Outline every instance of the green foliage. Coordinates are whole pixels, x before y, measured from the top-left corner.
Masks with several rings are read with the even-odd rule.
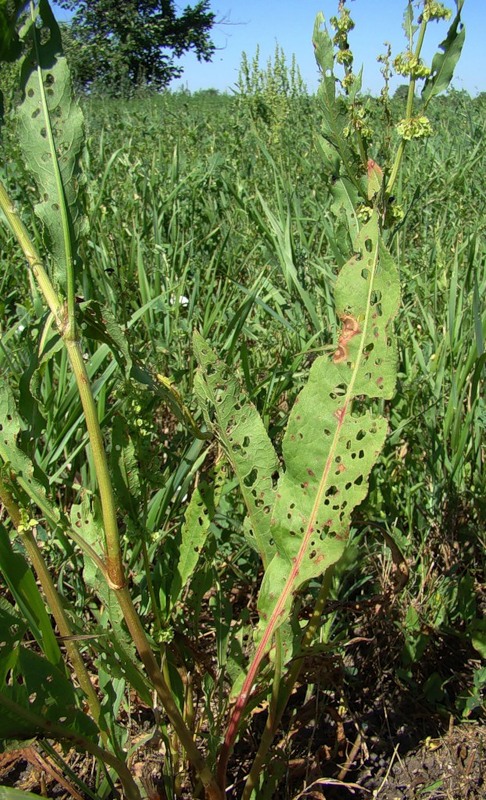
[[[461,12],[464,0],[460,0],[457,4],[457,13],[450,28],[446,39],[440,45],[441,54],[439,51],[434,57],[431,66],[431,73],[424,85],[422,96],[425,104],[427,105],[431,99],[447,89],[452,79],[455,67],[460,57],[465,38],[465,28],[461,22]]]
[[[392,333],[392,321],[398,309],[399,292],[396,268],[379,239],[378,220],[376,214],[361,231],[355,242],[356,255],[341,269],[335,289],[336,310],[343,323],[336,350],[332,357],[321,357],[314,362],[308,382],[296,400],[288,424],[282,447],[286,468],[276,490],[277,497],[271,512],[271,532],[275,547],[275,555],[265,574],[261,592],[260,613],[264,620],[269,619],[277,604],[279,618],[283,617],[282,592],[286,594],[286,604],[301,584],[322,574],[342,555],[353,509],[366,496],[368,475],[383,445],[387,427],[386,421],[363,409],[363,398],[390,398],[393,394],[396,377],[396,359]]]
[[[20,56],[21,50],[21,42],[17,30],[20,17],[25,8],[29,4],[24,0],[1,0],[0,7],[0,58],[2,62],[10,62],[14,61]]]
[[[61,652],[53,632],[50,619],[39,591],[33,574],[22,554],[13,551],[6,529],[2,526],[0,530],[0,569],[24,620],[28,624],[20,627],[20,641],[27,625],[34,636],[36,641],[50,663],[63,674],[63,664]],[[3,644],[4,653],[9,653],[9,649],[12,645],[12,641],[8,641]],[[15,633],[19,634],[19,626],[15,626]],[[2,624],[2,631],[5,630]]]
[[[49,731],[50,723],[61,723],[74,732],[89,736],[96,734],[96,727],[91,718],[80,710],[75,688],[71,680],[66,677],[62,660],[59,667],[20,642],[24,631],[18,622],[14,607],[9,608],[4,600],[0,609],[0,621],[3,641],[0,650],[0,706],[2,710],[0,717],[0,738],[3,742],[7,739],[29,740]],[[2,526],[0,534],[4,538],[6,533]],[[35,715],[41,719],[34,719],[31,715]]]
[[[121,4],[104,0],[64,0],[60,5],[75,12],[72,21],[63,27],[63,39],[75,82],[79,88],[115,96],[128,96],[136,89],[145,88],[160,90],[167,86],[173,78],[181,76],[183,70],[173,60],[187,52],[194,52],[200,60],[209,61],[214,53],[214,45],[210,38],[210,32],[215,22],[215,15],[209,8],[209,0],[201,0],[177,14],[175,2],[125,2]]]
[[[16,717],[15,735],[57,739],[94,754],[100,766],[90,791],[107,798],[119,776],[127,798],[141,795],[124,763],[131,733],[126,724],[138,696],[165,743],[164,782],[172,794],[185,767],[181,743],[212,799],[222,795],[211,774],[217,760],[220,787],[236,735],[258,735],[252,712],[260,701],[271,710],[262,743],[242,798],[273,780],[263,764],[305,657],[354,638],[357,627],[325,602],[386,603],[392,589],[387,574],[400,558],[414,565],[402,595],[384,607],[397,644],[392,670],[429,703],[467,717],[480,715],[484,675],[476,660],[484,651],[484,626],[479,618],[483,547],[480,535],[484,478],[482,445],[486,319],[480,300],[486,290],[484,247],[484,103],[457,92],[434,98],[427,111],[435,135],[425,142],[402,138],[394,125],[415,120],[413,77],[401,100],[362,98],[347,39],[352,21],[343,3],[329,34],[319,16],[313,33],[323,81],[317,98],[308,97],[279,50],[266,72],[243,61],[240,97],[180,94],[113,103],[85,100],[86,140],[78,107],[73,102],[56,27],[43,1],[36,24],[25,27],[27,95],[20,110],[29,161],[20,160],[11,139],[1,177],[14,201],[1,204],[15,237],[2,225],[1,246],[10,264],[1,276],[0,493],[13,524],[0,530],[0,568],[9,592],[0,610],[9,641],[0,654],[5,719]],[[449,73],[463,32],[455,19],[432,74],[436,89]],[[465,661],[459,680],[437,656],[437,646],[451,639]],[[66,718],[59,729],[40,722],[44,702]],[[45,155],[60,167],[55,182],[38,167]],[[60,654],[66,647],[77,678],[70,686]],[[39,268],[55,259],[55,292]],[[65,191],[67,226],[52,206]],[[75,273],[65,254],[67,241],[80,255]],[[410,4],[406,27],[410,39],[417,35]],[[370,532],[386,528],[388,550]],[[57,600],[41,568],[56,577]],[[65,609],[69,628],[56,640]],[[37,45],[45,69],[30,60]],[[207,764],[194,746],[193,735],[208,755]],[[75,652],[90,672],[85,683]],[[339,703],[353,686],[337,688]],[[224,720],[232,699],[237,703],[228,723]],[[18,241],[32,268],[25,271]],[[53,133],[47,148],[43,128]]]
[[[60,32],[48,4],[42,1],[38,9],[42,26],[39,26],[39,17],[34,16],[28,25],[24,37],[25,53],[22,64],[22,89],[24,97],[18,112],[19,139],[26,166],[35,180],[42,200],[35,205],[35,212],[41,221],[48,251],[52,259],[52,272],[54,284],[65,288],[69,273],[76,265],[75,243],[83,228],[84,221],[78,198],[80,175],[79,161],[84,140],[82,111],[72,96],[70,76],[62,50]]]

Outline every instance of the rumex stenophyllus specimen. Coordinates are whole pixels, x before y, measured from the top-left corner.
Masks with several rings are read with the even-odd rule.
[[[296,655],[298,646],[293,637],[276,638],[277,630],[291,619],[293,598],[304,583],[321,576],[343,556],[352,510],[366,497],[369,474],[385,441],[388,421],[374,410],[377,401],[392,397],[397,373],[393,319],[399,307],[399,278],[394,262],[381,239],[377,210],[355,239],[355,254],[342,268],[335,287],[336,308],[342,324],[333,354],[317,358],[311,369],[308,382],[297,398],[289,419],[282,449],[281,465],[254,406],[243,395],[239,385],[198,334],[193,341],[200,366],[197,387],[209,421],[238,477],[248,513],[245,529],[248,540],[260,554],[265,570],[258,600],[260,622],[256,632],[254,656],[235,706],[221,757],[220,779],[260,665],[274,643],[281,650],[279,658],[283,664]],[[373,164],[370,181],[382,174]],[[275,487],[274,479],[277,468],[282,474]]]
[[[333,568],[344,552],[352,511],[367,493],[369,475],[386,438],[387,422],[380,412],[384,400],[393,395],[396,373],[393,321],[399,302],[398,275],[381,236],[386,214],[383,172],[368,156],[369,137],[358,124],[358,108],[351,128],[346,107],[337,95],[333,67],[333,43],[321,33],[317,20],[317,51],[325,64],[321,96],[325,117],[323,154],[332,168],[332,211],[348,228],[345,236],[335,227],[340,251],[348,256],[335,285],[335,308],[338,322],[332,351],[316,361],[290,415],[280,459],[254,406],[248,401],[231,372],[197,333],[193,345],[200,365],[195,387],[209,428],[216,435],[236,475],[247,510],[244,533],[249,544],[260,555],[264,573],[258,600],[259,623],[256,627],[248,672],[230,689],[236,702],[223,743],[217,781],[196,747],[175,700],[180,700],[165,682],[154,657],[161,654],[154,637],[147,639],[133,608],[118,547],[116,516],[110,507],[110,481],[132,498],[137,495],[136,460],[120,423],[112,430],[111,478],[103,461],[95,404],[89,401],[89,381],[78,349],[77,331],[89,336],[87,323],[101,328],[101,341],[107,341],[108,315],[80,308],[74,303],[76,238],[83,228],[78,212],[79,158],[83,141],[80,115],[73,107],[64,64],[50,49],[60,42],[54,34],[38,51],[40,60],[47,58],[45,68],[27,75],[23,141],[41,202],[36,209],[52,267],[49,276],[41,270],[40,259],[31,251],[14,209],[5,203],[4,212],[20,241],[43,290],[80,382],[87,425],[98,468],[102,516],[91,498],[71,507],[71,524],[84,555],[84,583],[91,586],[108,610],[112,641],[128,627],[140,657],[130,648],[123,665],[128,682],[142,698],[155,690],[209,797],[220,798],[225,787],[226,763],[254,686],[261,680],[264,693],[271,675],[275,690],[269,717],[274,731],[296,675],[295,666],[311,640],[311,626],[301,629],[294,600],[311,581],[320,598]],[[41,512],[52,527],[60,523],[69,538],[69,522],[48,508],[41,488],[33,478],[29,464],[18,458],[19,426],[11,413],[12,432],[4,433],[3,454],[7,487],[0,485],[3,503],[11,505],[14,524],[27,541],[30,526]],[[178,541],[177,573],[169,584],[168,605],[174,609],[195,567],[221,493],[218,475],[194,491]],[[117,751],[111,762],[123,781],[126,796],[138,797],[116,737],[116,713],[108,720],[115,734],[108,742],[102,717],[97,728],[78,713],[78,696],[70,690],[65,693],[71,714],[63,729],[50,730],[52,737],[71,742],[74,725],[84,726],[76,746],[92,751],[100,736],[107,749],[96,753],[100,761],[109,763],[110,747]],[[20,494],[7,498],[14,479],[20,479],[36,511],[24,519],[14,506]],[[98,723],[97,697],[91,686],[83,687],[79,673],[78,680],[90,702],[91,717]],[[46,733],[38,717],[25,720],[21,734]],[[18,705],[6,691],[2,700],[12,718],[18,714]],[[54,183],[41,164],[60,162]],[[348,91],[357,94],[359,81],[349,71]],[[9,551],[5,547],[2,571],[13,569]],[[46,21],[52,18],[45,0],[39,5]],[[75,645],[75,639],[66,628],[63,637]],[[265,677],[260,674],[263,661],[268,665]],[[119,664],[107,662],[114,675]],[[179,402],[174,387],[171,399]],[[249,783],[242,797],[249,797]],[[354,132],[361,143],[355,147]]]

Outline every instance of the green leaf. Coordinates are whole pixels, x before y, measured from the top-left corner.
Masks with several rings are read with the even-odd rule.
[[[21,52],[21,43],[17,31],[17,24],[22,13],[29,3],[24,0],[0,0],[0,61],[12,62],[18,58]]]
[[[102,342],[108,345],[118,363],[128,377],[132,367],[132,360],[126,334],[116,320],[112,311],[95,300],[89,300],[78,305],[77,319],[80,330],[85,337],[92,340]]]
[[[46,610],[44,601],[38,589],[34,575],[26,560],[20,553],[14,552],[6,529],[0,523],[0,569],[7,585],[19,608],[21,615],[28,623],[31,631],[41,649],[52,664],[58,665],[62,664],[62,656],[53,631],[49,615]]]
[[[38,800],[39,795],[8,787],[0,786],[0,800],[32,800],[32,798]]]
[[[21,421],[16,409],[14,399],[10,389],[5,382],[0,382],[0,462],[8,466],[10,473],[15,473],[13,478],[42,512],[52,525],[56,525],[60,520],[59,510],[51,504],[46,495],[47,479],[38,468],[34,476],[34,466],[29,458],[17,445],[17,439],[22,428]],[[40,483],[38,479],[41,475],[44,479],[44,486]]]
[[[316,16],[312,38],[313,42],[315,58],[323,75],[332,74],[334,65],[334,47],[330,36],[325,26],[325,18],[321,11]]]
[[[413,8],[411,0],[408,0],[407,6],[405,10],[404,15],[402,26],[409,44],[409,48],[411,51],[413,44],[413,39],[418,27],[413,24],[414,17]]]
[[[452,79],[455,67],[460,57],[465,39],[465,28],[461,21],[461,16],[462,2],[458,4],[458,11],[450,27],[446,38],[439,46],[443,52],[436,53],[432,61],[431,70],[431,74],[426,81],[422,93],[422,98],[426,106],[431,99],[447,89]]]
[[[66,677],[63,660],[57,647],[59,658],[57,664],[22,644],[22,637],[25,630],[25,624],[6,601],[2,600],[0,607],[0,627],[1,631],[0,652],[0,740],[30,739],[43,731],[20,713],[13,713],[1,705],[1,696],[6,697],[28,711],[36,713],[46,721],[61,722],[76,731],[96,735],[97,730],[92,720],[79,710],[78,696],[72,682]],[[19,606],[34,633],[37,626],[35,618],[38,613],[39,603],[28,598],[29,606],[26,611],[23,599],[30,587],[25,577],[25,571],[19,576],[21,587],[14,587],[21,595]],[[0,525],[0,541],[3,549],[5,530]],[[42,645],[42,637],[38,642],[48,655],[48,648]],[[17,555],[10,552],[10,557],[19,563]],[[34,616],[34,625],[30,623]],[[40,621],[39,628],[44,629]],[[36,603],[38,607],[31,608]]]
[[[226,365],[219,360],[202,337],[196,332],[194,336],[194,349],[199,365],[194,384],[195,391],[204,409],[207,423],[214,431],[219,440],[239,482],[248,515],[245,533],[250,546],[257,551],[265,565],[274,554],[269,525],[271,511],[275,497],[272,478],[279,468],[278,460],[263,423],[254,405],[245,396],[242,389]]]
[[[112,431],[112,444],[110,458],[113,483],[120,506],[130,514],[133,519],[137,519],[140,494],[140,484],[138,466],[135,449],[126,421],[121,415],[116,415],[113,422]]]
[[[79,701],[73,684],[68,680],[63,672],[33,650],[19,645],[13,649],[6,644],[0,643],[0,674],[8,675],[8,683],[4,679],[0,687],[0,740],[7,741],[13,739],[25,740],[46,733],[49,727],[49,722],[57,723],[73,731],[97,740],[98,730],[93,720],[83,713],[78,706]],[[34,723],[27,713],[34,712],[46,724]],[[1,702],[3,697],[17,705],[15,712]]]
[[[221,465],[217,465],[206,477],[202,479],[194,490],[186,511],[180,537],[178,552],[179,556],[170,591],[171,604],[173,607],[179,599],[182,589],[186,586],[196,567],[201,553],[209,533],[211,523],[214,517],[225,479],[225,474]]]
[[[338,221],[343,218],[350,237],[350,244],[359,232],[359,223],[356,212],[356,209],[359,204],[359,197],[357,189],[348,178],[344,177],[339,179],[331,186],[331,192],[333,199],[331,209]]]
[[[35,212],[41,221],[46,244],[52,258],[54,284],[64,287],[72,267],[79,265],[75,250],[76,239],[86,225],[78,200],[78,191],[81,177],[79,163],[84,141],[83,116],[79,106],[72,96],[69,68],[63,55],[60,31],[46,0],[40,0],[37,18],[27,27],[26,40],[29,48],[22,65],[22,83],[24,98],[18,110],[19,140],[27,167],[36,183],[40,200],[35,206]],[[37,23],[42,19],[42,31]]]
[[[368,477],[386,438],[387,422],[383,417],[364,407],[365,398],[381,400],[392,396],[396,380],[397,366],[392,324],[399,302],[399,285],[397,272],[391,257],[380,240],[378,215],[376,211],[355,242],[355,255],[343,266],[336,283],[335,294],[337,311],[343,325],[334,355],[321,357],[314,362],[307,384],[299,395],[291,413],[283,444],[285,469],[277,488],[277,498],[272,512],[271,527],[276,553],[264,576],[259,599],[260,631],[269,644],[274,631],[288,617],[294,593],[304,583],[323,574],[344,552],[352,511],[366,496]]]
[[[0,597],[0,629],[2,637],[2,641],[5,641],[5,645],[12,651],[20,644],[25,634],[28,630],[28,625],[26,621],[20,617],[17,609],[7,601],[5,597]],[[0,685],[5,681],[7,672],[10,668],[9,664],[4,661],[0,673]]]
[[[486,659],[486,620],[482,619],[474,619],[467,629],[468,635],[470,636],[472,645],[480,655],[482,659]]]

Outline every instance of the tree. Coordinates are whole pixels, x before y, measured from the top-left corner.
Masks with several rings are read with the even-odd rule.
[[[184,69],[173,61],[187,52],[194,52],[199,60],[210,61],[215,49],[209,34],[215,22],[215,14],[209,9],[209,0],[201,0],[192,6],[186,6],[182,13],[176,13],[174,0],[75,0],[62,0],[57,4],[75,12],[72,21],[63,27],[63,41],[77,86],[88,90],[96,87],[111,94],[126,94],[138,87],[149,87],[158,90],[167,86],[172,79],[181,75]]]

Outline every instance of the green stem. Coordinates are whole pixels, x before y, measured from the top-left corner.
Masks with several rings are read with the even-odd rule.
[[[158,666],[126,586],[126,578],[121,554],[115,501],[96,407],[79,342],[73,338],[74,328],[67,329],[64,311],[25,228],[14,209],[2,185],[0,184],[0,205],[39,283],[56,321],[60,335],[64,342],[77,385],[86,421],[86,425],[92,449],[94,465],[99,488],[105,536],[106,566],[106,577],[108,584],[114,591],[128,627],[148,675],[191,762],[206,789],[208,800],[224,800],[224,794],[219,788],[202,755],[197,748]]]
[[[111,588],[116,590],[124,587],[126,581],[121,552],[115,500],[96,406],[79,342],[71,339],[64,335],[63,339],[76,382],[84,414],[93,457],[93,461],[98,484],[102,513],[105,538],[105,559],[108,583]]]
[[[402,137],[397,151],[389,180],[386,189],[386,196],[390,196],[398,176],[406,146],[406,141]],[[416,79],[411,76],[407,97],[405,117],[407,121],[412,118],[413,110],[413,104],[415,93]],[[427,26],[427,22],[422,19],[416,48],[413,56],[419,60],[425,36]]]
[[[86,696],[90,711],[98,726],[102,723],[100,703],[76,643],[73,634],[70,624],[57,591],[32,531],[27,531],[22,536],[25,548],[39,580],[45,595],[48,607],[53,616],[60,634],[63,638],[67,652],[80,686]],[[102,735],[104,735],[102,728],[100,728]]]
[[[65,311],[62,303],[54,288],[38,254],[30,239],[29,235],[6,191],[2,183],[0,181],[0,207],[4,214],[8,224],[21,247],[33,274],[56,321],[59,330],[63,330],[65,322]]]
[[[28,530],[20,534],[28,555],[43,589],[47,605],[53,616],[62,637],[72,637],[73,633],[60,598],[32,531]],[[99,701],[75,641],[70,638],[65,638],[65,645],[79,684],[86,696],[91,714],[99,726],[101,710]],[[11,519],[14,526],[18,532],[21,522],[21,513],[18,505],[0,475],[0,498]]]
[[[150,599],[152,611],[154,618],[154,638],[157,638],[162,629],[162,623],[160,611],[157,601],[153,584],[147,547],[144,536],[145,536],[145,531],[139,531],[141,538],[142,536],[141,548],[144,566],[144,570],[147,583],[147,587]]]

